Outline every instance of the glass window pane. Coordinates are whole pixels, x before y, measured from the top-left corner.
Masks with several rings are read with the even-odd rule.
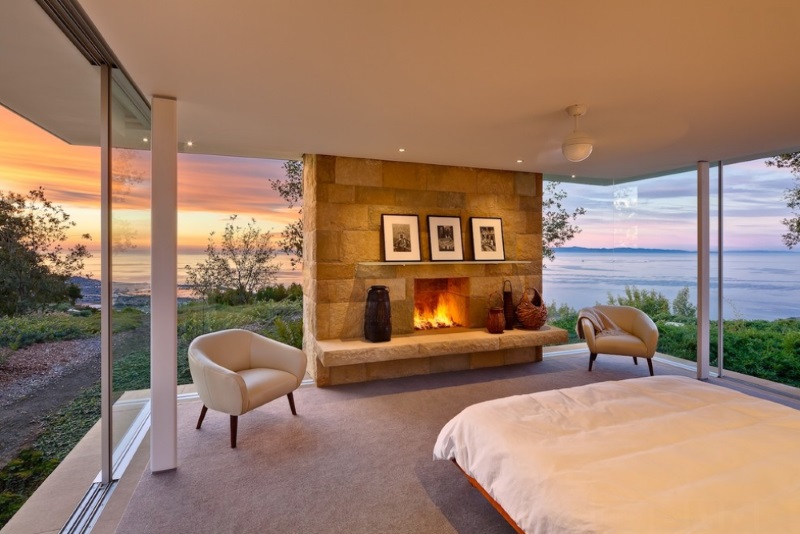
[[[112,73],[112,142],[111,165],[112,169],[111,230],[112,255],[111,262],[113,303],[112,314],[112,404],[112,434],[115,468],[130,428],[149,399],[150,339],[149,327],[150,281],[150,120],[149,109],[121,72],[115,69]]]

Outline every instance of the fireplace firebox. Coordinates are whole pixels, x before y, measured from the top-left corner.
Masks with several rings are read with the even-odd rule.
[[[414,279],[414,331],[438,330],[468,326],[469,316],[469,278],[435,278],[431,279]]]

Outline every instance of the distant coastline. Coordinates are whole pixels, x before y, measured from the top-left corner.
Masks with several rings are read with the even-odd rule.
[[[112,290],[112,298],[114,305],[149,308],[150,296],[150,287],[149,283],[131,282],[114,282]],[[76,302],[86,306],[99,306],[101,302],[101,280],[79,276],[70,278],[69,282],[78,286],[81,290],[82,298]],[[182,303],[197,300],[192,294],[192,288],[184,283],[177,286],[178,292],[178,302]]]
[[[573,247],[562,247],[555,249],[556,255],[560,252],[579,253],[577,252],[590,253],[626,253],[649,254],[674,254],[679,253],[692,254],[696,254],[697,250],[666,249],[652,248],[639,248],[629,247],[607,248]],[[737,254],[744,253],[749,254],[756,253],[760,254],[783,253],[800,254],[800,250],[791,250],[786,249],[782,250],[724,250],[724,254]],[[717,249],[712,249],[710,253],[717,253]]]

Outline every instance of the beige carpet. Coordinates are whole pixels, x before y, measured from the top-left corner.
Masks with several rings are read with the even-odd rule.
[[[291,416],[287,400],[280,399],[240,418],[237,450],[229,448],[228,416],[210,411],[200,431],[194,429],[201,403],[181,404],[178,411],[179,467],[176,471],[155,475],[145,472],[118,527],[117,533],[351,533],[509,533],[513,530],[449,462],[432,460],[432,449],[440,428],[469,404],[500,397],[593,382],[647,376],[647,365],[634,366],[630,358],[600,357],[593,372],[586,372],[588,357],[553,357],[539,363],[391,380],[328,388],[303,388],[294,393],[299,416]],[[692,377],[690,372],[656,362],[656,374],[684,374]]]

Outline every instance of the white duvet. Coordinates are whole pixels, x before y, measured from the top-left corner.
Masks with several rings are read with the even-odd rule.
[[[462,411],[441,430],[434,449],[435,459],[454,459],[465,472],[475,478],[525,532],[587,533],[592,532],[759,532],[800,532],[800,411],[685,377],[655,376],[522,395],[476,404]]]

